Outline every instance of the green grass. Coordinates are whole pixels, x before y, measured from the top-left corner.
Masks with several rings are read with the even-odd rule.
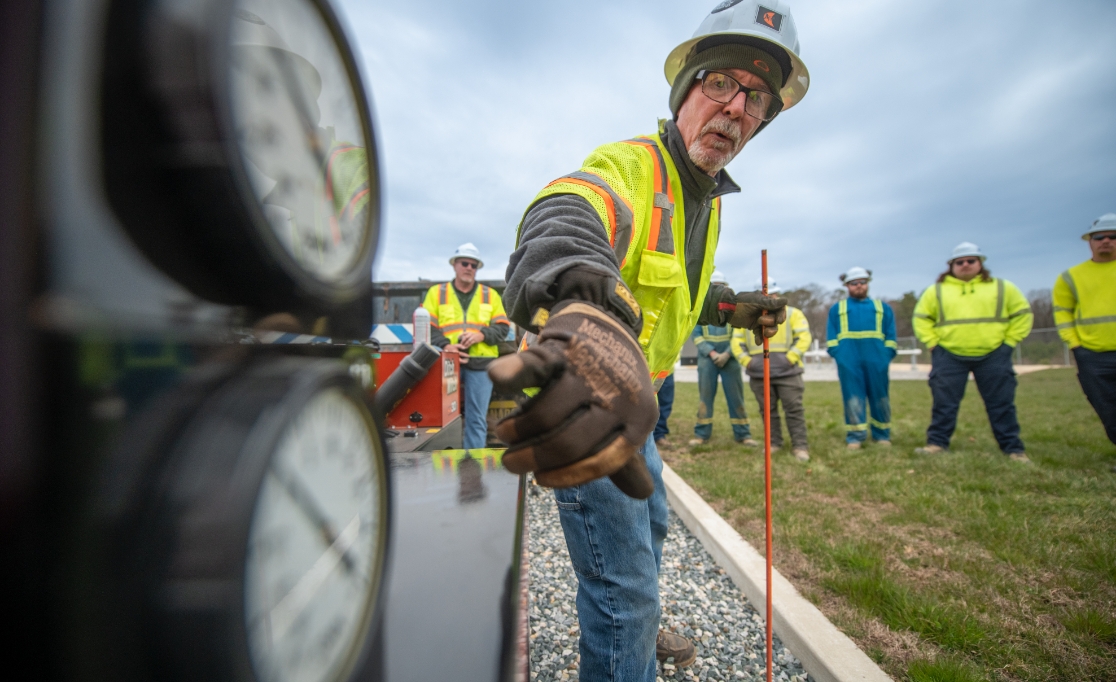
[[[1073,370],[1049,370],[1020,377],[1017,405],[1031,466],[1011,462],[997,450],[976,387],[970,384],[950,453],[932,458],[914,456],[913,447],[923,444],[930,411],[929,389],[923,382],[894,382],[891,387],[893,449],[869,446],[858,452],[846,451],[839,385],[835,383],[809,383],[805,394],[812,461],[799,464],[786,450],[773,453],[775,565],[895,678],[914,680],[1116,680],[1116,472],[1116,452],[1080,390]],[[723,400],[720,396],[710,445],[664,453],[671,465],[758,548],[763,546],[763,452],[748,451],[733,443]],[[678,384],[671,439],[680,444],[691,436],[697,404],[696,384]],[[753,396],[747,392],[748,407],[757,440],[763,433]]]

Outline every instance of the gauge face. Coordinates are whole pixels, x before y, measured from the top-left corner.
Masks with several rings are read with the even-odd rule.
[[[344,280],[362,260],[372,235],[368,150],[357,93],[335,38],[316,6],[309,0],[238,0],[233,15],[230,40],[230,99],[238,147],[255,196],[270,228],[270,238],[307,274],[326,284]]]
[[[321,390],[291,422],[282,435],[269,464],[251,522],[245,577],[245,613],[251,659],[259,678],[271,682],[332,682],[346,676],[363,644],[378,583],[386,528],[383,472],[370,422],[364,410],[337,388]]]

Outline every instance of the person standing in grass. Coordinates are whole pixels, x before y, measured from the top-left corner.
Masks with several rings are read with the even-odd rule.
[[[984,403],[993,433],[1002,451],[1014,461],[1029,463],[1022,440],[1014,400],[1017,382],[1011,356],[1015,346],[1031,332],[1033,317],[1028,301],[1013,283],[992,276],[984,266],[986,257],[974,243],[964,242],[956,246],[948,263],[949,269],[940,275],[935,285],[926,289],[916,305],[913,322],[915,334],[932,352],[932,367],[929,379],[933,402],[931,423],[927,431],[927,445],[916,449],[915,454],[938,454],[948,450],[970,371],[973,375]]]
[[[889,305],[868,296],[871,271],[861,267],[853,267],[839,277],[850,295],[830,308],[827,326],[827,351],[836,361],[843,400],[846,424],[846,441],[848,450],[858,450],[867,439],[870,425],[872,438],[877,445],[891,446],[890,433],[889,366],[897,351],[894,313]]]
[[[808,320],[802,310],[787,305],[787,320],[778,326],[776,335],[769,340],[769,350],[771,378],[771,443],[773,449],[780,449],[784,443],[778,407],[782,403],[794,457],[804,462],[809,460],[807,429],[803,402],[804,392],[804,356],[812,341]],[[764,393],[762,344],[756,344],[754,337],[743,330],[734,330],[731,345],[733,354],[749,376],[750,387],[758,401],[761,416],[764,409]],[[782,289],[772,280],[767,288],[768,294],[782,294]]]
[[[1092,258],[1061,273],[1053,287],[1054,318],[1060,335],[1073,352],[1078,368],[1078,379],[1086,396],[1100,418],[1110,441],[1116,444],[1116,213],[1108,213],[1095,220],[1082,238],[1089,242]]]
[[[723,387],[735,441],[746,447],[754,447],[758,444],[751,436],[750,427],[745,407],[741,366],[734,357],[730,346],[733,332],[728,325],[697,325],[691,335],[697,350],[697,364],[699,391],[699,406],[694,429],[695,438],[689,440],[689,445],[699,445],[707,443],[712,435],[714,404],[718,388],[718,377]],[[710,285],[728,286],[724,274],[716,269],[711,276]]]

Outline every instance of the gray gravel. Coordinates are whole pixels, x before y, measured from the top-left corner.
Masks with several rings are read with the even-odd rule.
[[[663,613],[661,627],[686,637],[696,644],[698,658],[693,665],[679,670],[669,663],[659,665],[659,680],[707,680],[712,681],[763,680],[765,675],[765,631],[762,618],[738,589],[671,510],[669,531],[664,545],[660,589]],[[577,581],[569,560],[552,492],[531,484],[529,497],[530,573],[531,679],[546,682],[553,680],[578,680],[578,627],[575,601]],[[805,682],[809,679],[801,664],[775,637],[774,678],[790,682]]]

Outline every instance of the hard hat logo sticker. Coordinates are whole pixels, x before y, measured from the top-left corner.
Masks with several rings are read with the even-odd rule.
[[[761,69],[765,72],[770,72],[770,68],[763,60],[757,59],[752,63],[757,67]]]
[[[777,31],[781,31],[781,24],[783,19],[783,15],[768,8],[761,6],[757,7],[756,23],[762,24]]]

